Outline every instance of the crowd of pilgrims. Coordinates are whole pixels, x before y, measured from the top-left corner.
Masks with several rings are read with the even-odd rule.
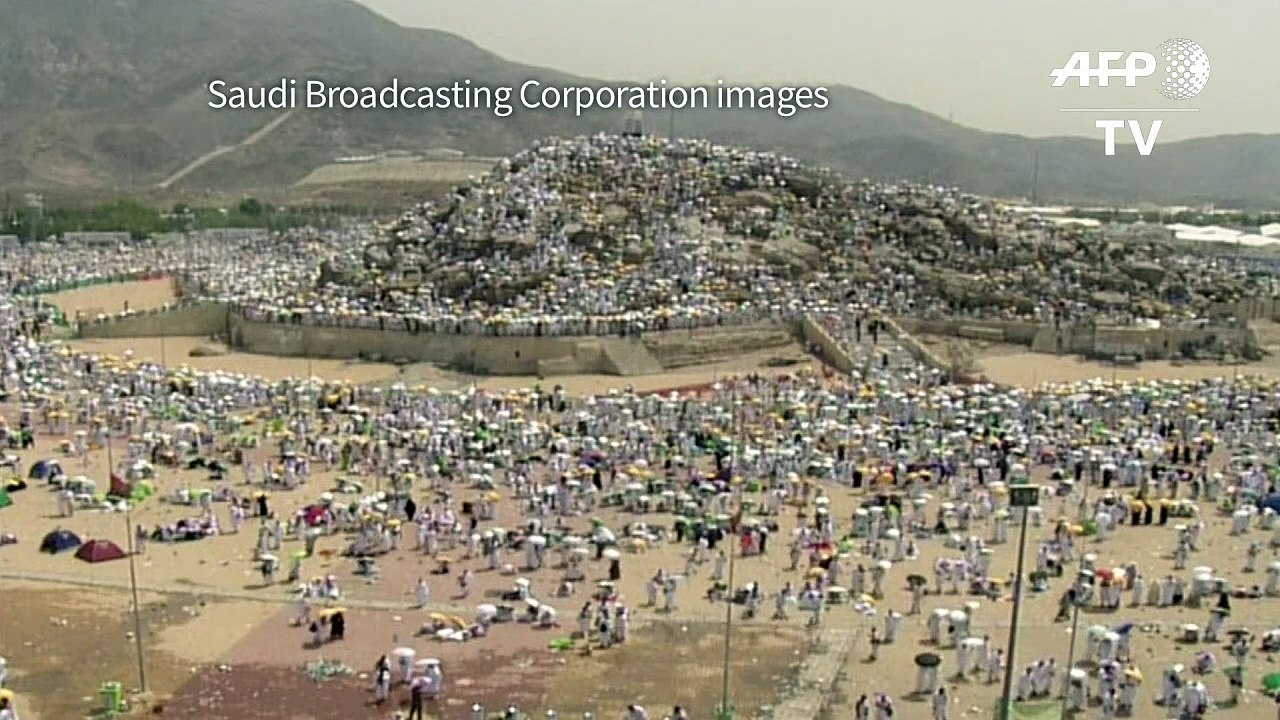
[[[1116,315],[1097,295],[1095,274],[1120,261],[1112,252],[1104,268],[1091,256],[1037,268],[1003,258],[1000,242],[1031,237],[1048,249],[1073,231],[955,189],[904,183],[850,182],[787,157],[698,141],[602,135],[541,141],[451,195],[422,203],[389,225],[354,224],[338,229],[302,229],[189,242],[161,240],[106,246],[45,242],[8,248],[0,288],[19,295],[126,277],[178,276],[187,301],[214,300],[229,303],[251,319],[435,333],[500,334],[627,334],[648,330],[736,324],[840,312],[852,301],[890,314],[995,316],[1061,322]],[[1170,303],[1164,320],[1193,319],[1205,309],[1194,300],[1230,282],[1247,294],[1270,297],[1274,283],[1242,258],[1208,258],[1172,252],[1129,260],[1155,263],[1177,278],[1178,287],[1159,294]],[[941,237],[927,244],[943,253],[945,268],[1004,288],[1017,300],[979,307],[962,306],[931,272],[910,224],[920,214],[935,214],[919,226]],[[783,253],[793,239],[815,249],[823,261],[802,270],[757,249],[776,242]],[[995,238],[995,245],[973,242],[959,226],[978,228]]]
[[[337,317],[465,325],[481,332],[501,310],[478,301],[418,294],[380,315],[338,286],[315,288],[315,267],[364,235],[355,229],[344,233],[301,233],[194,248],[141,244],[114,253],[82,248],[16,250],[28,274],[6,273],[0,303],[0,398],[20,409],[4,430],[5,438],[28,438],[38,425],[50,431],[71,416],[93,439],[111,431],[143,439],[128,446],[123,462],[158,461],[179,422],[193,426],[185,443],[207,454],[216,439],[244,435],[243,414],[268,408],[264,421],[281,430],[278,462],[259,468],[239,453],[223,474],[241,473],[248,485],[306,486],[314,461],[351,478],[429,491],[433,500],[389,508],[384,522],[364,524],[363,512],[383,502],[375,492],[349,507],[323,499],[294,518],[275,519],[266,496],[221,489],[209,501],[229,500],[236,530],[248,514],[261,516],[258,553],[277,551],[285,534],[361,529],[348,551],[369,556],[394,549],[411,521],[424,553],[448,543],[499,568],[507,553],[527,551],[535,568],[543,557],[530,538],[598,508],[610,495],[635,504],[634,476],[659,499],[669,492],[698,505],[699,515],[729,516],[726,522],[676,528],[690,564],[713,563],[711,598],[732,597],[752,612],[771,595],[781,615],[794,603],[820,617],[832,586],[852,588],[852,597],[883,595],[888,568],[918,555],[918,539],[955,536],[997,514],[996,488],[1043,465],[1064,508],[1075,488],[1096,486],[1100,495],[1083,513],[1105,534],[1122,522],[1150,523],[1152,514],[1119,505],[1117,492],[1136,494],[1167,519],[1166,499],[1259,497],[1277,491],[1264,469],[1280,425],[1280,384],[1256,379],[1047,384],[1031,390],[949,383],[882,336],[879,324],[840,311],[854,295],[868,308],[887,295],[830,276],[794,287],[758,268],[727,282],[713,261],[672,257],[665,271],[706,314],[730,323],[739,311],[676,271],[679,265],[729,287],[739,279],[781,293],[765,313],[828,307],[833,334],[849,344],[862,369],[840,379],[813,373],[745,376],[695,397],[617,392],[577,398],[558,387],[506,392],[438,392],[428,388],[352,386],[309,379],[271,381],[241,373],[180,371],[71,351],[44,333],[54,318],[49,307],[18,293],[97,277],[140,277],[176,271],[207,295],[255,312],[319,323]],[[444,220],[435,205],[416,211],[419,248],[445,233],[497,225],[515,236],[536,225],[543,194],[563,194],[573,204],[625,181],[665,199],[654,211],[704,223],[711,183],[732,175],[743,188],[775,186],[792,166],[773,156],[689,143],[679,153],[629,146],[637,140],[597,138],[545,143],[503,167],[504,185],[475,185]],[[720,543],[736,543],[745,554],[766,553],[785,500],[798,498],[805,507],[824,507],[825,484],[886,490],[852,523],[865,523],[864,565],[827,551],[849,533],[848,521],[816,511],[784,545],[796,570],[805,558],[822,572],[774,590],[754,581],[728,588]],[[534,302],[509,319],[552,333],[613,322],[618,294],[567,283],[515,302]],[[960,539],[954,556],[934,566],[934,583],[998,593],[985,571],[984,545]],[[531,525],[501,534],[485,526],[495,515],[490,499],[461,514],[453,500],[463,486],[499,490],[521,499]],[[625,604],[584,605],[579,628],[604,644],[625,641],[629,617]],[[733,477],[750,478],[763,492],[760,518],[742,518],[729,507]],[[1062,526],[1036,551],[1039,572],[1067,561],[1080,551]],[[221,531],[211,511],[186,523],[138,532],[140,542]],[[679,575],[664,569],[645,584],[650,604],[674,608]],[[953,506],[933,512],[895,493],[909,486],[929,488]],[[1032,664],[1018,693],[1035,697],[1052,664]],[[1179,535],[1175,558],[1195,554],[1200,526],[1193,522]],[[597,553],[635,528],[596,528],[591,537]],[[883,693],[860,700],[860,712],[892,715],[892,698]],[[1121,674],[1100,676],[1114,704],[1128,701]],[[1158,605],[1175,603],[1179,580],[1154,580]],[[861,185],[867,204],[893,193],[927,190]],[[470,226],[463,222],[476,195],[495,198]],[[630,269],[634,276],[613,285],[642,292],[644,269]],[[690,177],[651,172],[664,162],[688,168]],[[881,640],[894,638],[898,613],[886,612]],[[651,295],[637,322],[652,323],[659,299]],[[1097,592],[1098,603],[1114,607],[1118,591],[1111,585]],[[731,217],[756,232],[774,220]],[[918,612],[926,580],[913,585],[911,612]],[[1178,703],[1204,706],[1194,692],[1182,688]],[[963,196],[932,189],[937,202],[963,202]],[[571,184],[579,177],[613,177],[597,186]],[[650,238],[679,245],[673,227]],[[498,187],[525,187],[518,203]],[[77,271],[69,266],[93,260],[102,264]],[[667,304],[670,318],[691,317]],[[471,573],[456,575],[465,592]],[[808,204],[776,211],[801,214]],[[1000,664],[998,650],[983,662]]]

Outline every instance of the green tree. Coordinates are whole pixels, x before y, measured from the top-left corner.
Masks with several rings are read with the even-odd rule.
[[[264,208],[260,201],[251,197],[247,197],[240,202],[238,210],[241,214],[255,216],[259,216],[263,214]]]

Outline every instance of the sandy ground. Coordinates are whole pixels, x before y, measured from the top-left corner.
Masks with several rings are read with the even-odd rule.
[[[79,311],[90,317],[103,313],[114,313],[124,310],[126,301],[129,309],[142,311],[162,306],[177,299],[170,280],[166,278],[125,283],[97,285],[45,295],[43,299],[59,308],[69,318],[74,318]]]
[[[1077,357],[1057,356],[1024,351],[983,357],[977,360],[982,372],[996,383],[1028,387],[1047,382],[1068,382],[1102,378],[1130,381],[1152,379],[1228,379],[1247,376],[1280,377],[1280,365],[1258,363],[1237,365],[1228,365],[1199,363],[1174,365],[1166,361],[1147,361],[1131,367],[1123,367],[1103,362],[1085,360]]]
[[[427,577],[432,589],[431,610],[469,615],[475,603],[491,601],[515,580],[468,560],[478,579],[469,596],[460,596],[453,576],[433,575],[434,561],[411,548],[413,542],[379,561],[380,574],[374,581],[356,577],[351,559],[318,557],[305,561],[303,575],[336,574],[352,610],[347,641],[319,649],[308,647],[305,631],[289,627],[289,589],[283,582],[265,585],[252,563],[253,523],[243,533],[178,544],[149,543],[137,563],[138,582],[148,597],[163,595],[167,611],[147,610],[149,676],[165,716],[206,718],[285,717],[387,717],[389,713],[365,707],[368,682],[357,677],[314,685],[302,672],[302,665],[323,655],[366,673],[377,655],[403,643],[444,660],[450,684],[436,715],[463,718],[475,698],[493,706],[509,694],[527,708],[555,706],[561,713],[595,711],[610,716],[641,696],[654,711],[683,701],[708,714],[719,689],[719,629],[725,607],[700,598],[710,581],[710,567],[694,567],[671,616],[643,606],[643,582],[659,568],[682,573],[686,546],[663,544],[624,558],[621,590],[635,609],[636,636],[628,646],[587,656],[548,653],[547,639],[568,635],[588,590],[554,602],[565,620],[560,632],[539,633],[522,626],[499,626],[491,637],[460,646],[414,637],[425,612],[410,608],[416,578]],[[53,518],[54,497],[38,484],[14,495],[15,505],[0,511],[0,527],[19,536],[19,544],[0,549],[0,577],[6,580],[5,612],[0,615],[0,640],[15,676],[11,686],[43,719],[76,717],[102,680],[115,679],[137,686],[128,637],[120,632],[129,564],[120,561],[89,565],[68,554],[53,556],[37,552],[39,537],[55,526],[126,545],[126,519],[119,513],[81,511],[71,518]],[[771,704],[803,648],[803,616],[772,622],[766,609],[759,617],[738,623],[733,680],[735,704],[743,716],[758,716]],[[927,598],[924,615],[905,618],[898,643],[883,647],[876,662],[866,662],[868,621],[846,606],[832,609],[824,625],[860,633],[844,696],[882,688],[905,700],[912,687],[911,657],[926,649],[924,619],[933,607],[957,608],[966,598],[944,594]],[[1178,623],[1207,621],[1207,611],[1184,608],[1126,610],[1084,617],[1083,624],[1151,623],[1135,640],[1135,660],[1150,679],[1172,661],[1190,662],[1195,649],[1173,642]],[[1090,546],[1105,567],[1136,560],[1149,578],[1169,574],[1174,533],[1170,526],[1123,527],[1114,538]],[[1052,657],[1065,663],[1069,627],[1051,620],[1064,581],[1056,580],[1048,593],[1027,599],[1017,663]],[[1262,582],[1239,572],[1244,545],[1265,535],[1228,536],[1225,518],[1206,505],[1206,543],[1191,563],[1212,565],[1237,584]],[[771,593],[786,579],[799,582],[803,570],[789,571],[784,540],[796,519],[786,515],[766,554],[737,561],[735,582],[759,581]],[[891,569],[881,610],[907,610],[906,574],[930,574],[933,558],[958,555],[937,539],[922,542],[922,557]],[[960,717],[982,718],[996,696],[996,687],[973,679],[950,685]],[[1262,632],[1279,618],[1274,600],[1236,600],[1231,623]],[[975,630],[1003,646],[1011,604],[981,600]],[[273,507],[287,511],[308,503],[333,486],[333,473],[320,472],[304,487],[272,496]],[[131,521],[148,525],[196,513],[155,496],[134,510]],[[157,482],[162,497],[178,487],[209,485],[200,472],[162,467]],[[1263,718],[1275,713],[1271,701],[1250,693],[1231,717]],[[551,597],[562,572],[548,567],[528,573],[538,597]],[[831,512],[846,519],[865,494],[833,487]],[[105,453],[98,452],[83,469],[75,459],[64,459],[68,473],[105,478]],[[994,576],[1013,570],[1013,544],[995,547]],[[1251,659],[1251,690],[1262,674],[1276,669],[1272,657]],[[513,527],[523,515],[512,503],[503,502],[497,523]],[[42,581],[56,593],[7,585],[13,578]],[[23,463],[48,455],[54,438],[45,437]],[[338,535],[320,540],[320,550],[339,550],[346,540]],[[1226,696],[1222,675],[1205,678],[1213,692]],[[606,563],[590,561],[588,579],[605,576]],[[639,518],[600,512],[613,526]],[[1050,532],[1048,525],[1031,529],[1030,545]],[[1141,717],[1155,717],[1147,687]],[[1045,509],[1050,516],[1071,511],[1065,502]],[[652,515],[647,522],[668,525],[671,516]],[[586,518],[571,518],[569,525],[583,531]],[[54,616],[71,619],[68,627],[51,625]],[[954,662],[951,650],[940,650],[946,664]],[[622,682],[637,673],[651,681]],[[214,508],[228,528],[226,508]],[[506,561],[521,565],[524,558],[507,554]],[[298,708],[295,715],[281,714],[280,707]],[[287,541],[282,557],[298,546]],[[84,670],[66,675],[69,664]]]
[[[1168,361],[1146,361],[1134,366],[1118,366],[1112,363],[1085,359],[1078,356],[1063,356],[1035,353],[1022,346],[1000,343],[966,341],[973,352],[978,371],[996,383],[1030,388],[1040,383],[1069,382],[1101,378],[1129,381],[1149,379],[1179,379],[1192,380],[1254,376],[1280,379],[1280,333],[1280,329],[1264,329],[1259,331],[1259,338],[1264,348],[1272,351],[1272,355],[1253,363],[1227,364],[1204,362],[1172,363]],[[920,338],[925,344],[937,346],[952,339],[927,335]],[[1273,323],[1266,323],[1267,328],[1277,328]]]

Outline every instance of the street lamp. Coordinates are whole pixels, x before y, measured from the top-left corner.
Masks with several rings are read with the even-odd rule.
[[[135,547],[133,539],[133,526],[131,518],[131,500],[127,500],[125,509],[126,543],[132,606],[132,616],[134,628],[134,640],[137,658],[140,691],[144,693],[149,691],[142,634],[142,625],[135,559]],[[111,427],[108,419],[105,444],[108,464],[108,484],[114,475],[114,464],[111,440]]]
[[[722,676],[721,701],[716,710],[716,720],[732,720],[733,712],[729,700],[729,692],[732,620],[733,616],[734,570],[737,535],[729,539],[728,560],[727,595]],[[734,434],[733,457],[729,475],[731,484],[739,466],[740,451],[742,443],[741,424],[737,407],[737,388],[735,383],[731,391],[730,398],[731,423]]]
[[[1039,485],[1023,484],[1009,486],[1010,507],[1022,509],[1019,540],[1014,579],[1014,595],[1006,658],[1006,665],[1001,696],[1001,717],[1005,720],[1011,720],[1013,702],[1012,691],[1014,676],[1016,647],[1021,607],[1025,584],[1023,576],[1023,569],[1028,521],[1031,508],[1039,505],[1040,489]]]

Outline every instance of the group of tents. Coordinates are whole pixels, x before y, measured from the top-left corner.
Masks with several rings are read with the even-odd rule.
[[[74,549],[76,558],[92,563],[96,563],[127,558],[126,552],[115,543],[109,540],[102,540],[92,539],[84,543],[75,533],[62,529],[55,529],[44,536],[41,542],[40,551],[52,554],[57,554],[69,551]]]
[[[109,540],[91,539],[85,542],[73,532],[59,528],[45,535],[40,544],[40,551],[52,554],[58,554],[74,550],[76,557],[87,562],[96,563],[126,558],[127,554],[119,545]],[[107,497],[117,496],[138,501],[154,492],[148,483],[129,483],[113,474],[111,491]],[[57,460],[42,460],[33,464],[28,471],[28,478],[35,480],[51,480],[64,474]],[[27,480],[15,475],[5,480],[0,489],[0,509],[13,505],[11,493],[28,488]]]

